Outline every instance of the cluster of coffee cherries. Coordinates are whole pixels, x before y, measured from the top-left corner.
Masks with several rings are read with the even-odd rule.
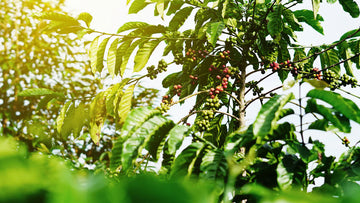
[[[199,131],[206,131],[210,126],[210,120],[214,118],[214,111],[210,110],[203,110],[201,114],[201,119],[199,119],[195,121],[195,124]]]
[[[321,80],[321,70],[320,72],[319,68],[314,68],[312,69],[311,69],[308,77],[313,78],[320,80]]]
[[[215,84],[219,84],[214,88],[215,87],[210,88],[210,93],[209,91],[210,96],[212,99],[218,94],[228,88],[229,80],[229,78],[233,76],[236,71],[236,68],[231,66],[222,65],[219,67],[214,66],[216,65],[212,65],[209,67],[209,71],[214,73],[213,75],[215,76],[216,80],[220,81],[215,83]]]
[[[286,69],[291,69],[292,65],[290,61],[288,60],[287,60],[284,62],[279,64],[275,62],[272,62],[269,64],[271,69],[275,72],[276,71],[280,69],[280,67],[282,67]]]
[[[149,77],[151,80],[156,78],[157,76],[157,74],[161,73],[166,71],[167,69],[168,64],[163,60],[163,59],[158,62],[158,65],[157,70],[154,65],[147,67],[147,69]]]
[[[189,75],[189,77],[192,81],[191,82],[192,85],[195,85],[198,79],[198,77],[193,75]]]
[[[297,77],[299,74],[300,73],[302,72],[302,68],[297,66],[293,65],[290,72],[291,72],[291,73],[294,78],[298,78]]]
[[[350,142],[347,137],[344,137],[342,140],[342,144],[346,146],[347,147],[349,147]]]
[[[170,108],[171,103],[173,102],[169,95],[164,95],[162,99],[162,101],[159,107],[156,108],[162,113],[160,114],[162,114],[166,113]]]
[[[115,170],[111,170],[110,168],[106,168],[104,172],[105,172],[105,176],[111,178],[118,177],[119,175],[119,171]]]
[[[213,97],[215,98],[207,98],[205,103],[205,107],[208,108],[213,111],[220,108],[220,102],[218,97]]]
[[[249,82],[245,84],[246,89],[247,88],[251,88],[253,92],[253,96],[260,95],[264,89],[263,87],[259,87],[257,82],[255,81],[249,81]]]
[[[179,85],[174,85],[173,87],[174,91],[174,95],[176,95],[180,96],[181,95],[181,91],[182,85],[178,84]]]
[[[229,53],[230,55],[230,50],[225,50],[223,51],[218,53],[218,54],[220,57],[220,58],[228,60],[230,60],[230,56]]]
[[[185,59],[191,62],[196,62],[200,59],[202,59],[206,57],[209,53],[207,50],[195,50],[191,48],[189,48],[185,54]]]
[[[331,90],[334,90],[341,87],[342,86],[351,85],[352,89],[353,88],[357,86],[357,81],[355,78],[351,78],[351,77],[345,74],[339,77],[332,71],[330,70],[327,70],[323,71],[323,80],[328,83]]]
[[[279,64],[275,62],[271,62],[270,64],[270,68],[274,71],[276,71],[280,69],[280,65]]]

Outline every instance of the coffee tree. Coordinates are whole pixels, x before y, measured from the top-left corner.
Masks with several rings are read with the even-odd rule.
[[[90,104],[88,124],[91,138],[98,145],[108,120],[113,120],[116,124],[112,134],[115,138],[108,162],[104,161],[102,165],[109,177],[132,176],[136,174],[152,172],[169,179],[196,179],[213,183],[219,201],[229,202],[254,201],[303,201],[307,196],[295,192],[303,191],[321,192],[328,195],[328,201],[350,201],[360,188],[355,181],[359,181],[359,148],[341,134],[351,132],[351,122],[360,123],[359,109],[354,102],[336,92],[344,86],[357,87],[357,81],[354,77],[354,67],[359,68],[359,44],[360,28],[345,33],[340,39],[332,44],[305,48],[296,41],[296,32],[303,32],[303,24],[307,24],[319,33],[324,34],[320,22],[324,20],[318,13],[320,1],[312,0],[312,10],[296,9],[303,2],[299,0],[280,1],[276,0],[225,0],[211,1],[189,0],[159,0],[155,1],[129,0],[129,14],[140,14],[147,7],[154,7],[154,15],[163,18],[168,25],[153,25],[143,22],[128,22],[121,26],[116,33],[104,33],[90,28],[91,16],[85,13],[76,18],[57,13],[44,14],[43,18],[51,20],[51,24],[57,25],[56,32],[96,35],[88,47],[93,74],[103,74],[117,82],[97,94]],[[168,91],[157,108],[147,107],[130,109],[135,88],[143,78],[155,79],[159,73],[166,72],[175,66],[180,71],[172,71],[162,80],[162,84]],[[323,143],[306,135],[308,129],[334,133],[348,149],[338,160],[325,154]],[[166,112],[175,105],[186,103],[191,97],[195,102],[188,114],[177,123],[167,117]],[[312,84],[314,88],[306,92],[306,97],[280,91],[281,87],[298,84],[300,93],[306,91],[301,88],[304,82]],[[359,16],[359,7],[354,0],[338,0],[343,10],[355,18]],[[262,105],[255,120],[248,125],[245,121],[248,107],[257,101]],[[64,105],[56,125],[61,126],[62,121],[74,117],[71,109]],[[156,64],[148,63],[149,59],[160,47],[163,51],[163,58]],[[276,87],[262,87],[263,81],[276,75],[280,85]],[[295,114],[299,119],[299,126],[288,118]],[[65,135],[71,135],[72,129],[61,129]],[[319,178],[325,179],[323,185],[315,182]],[[304,115],[313,118],[305,124]],[[73,129],[81,129],[83,124],[76,124]],[[319,67],[313,66],[316,61],[321,62]],[[256,80],[249,80],[256,74]]]

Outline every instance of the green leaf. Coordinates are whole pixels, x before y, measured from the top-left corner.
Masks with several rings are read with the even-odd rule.
[[[30,89],[27,89],[20,92],[17,96],[51,96],[66,97],[61,93],[55,92],[51,90],[44,88],[34,88]]]
[[[318,105],[315,100],[316,99],[309,99],[307,102],[307,106],[305,110],[307,114],[308,113],[312,113],[310,112],[318,113],[323,116],[326,120],[330,122],[337,128],[342,132],[348,133],[351,131],[351,127],[348,119],[341,116],[337,113],[333,111],[333,110],[322,105]]]
[[[128,22],[121,26],[117,31],[117,33],[119,33],[130,30],[134,29],[143,28],[149,26],[149,24],[144,22],[135,21],[133,22]]]
[[[350,58],[351,56],[350,51],[351,53],[350,47],[349,49],[349,44],[346,42],[342,42],[339,46],[339,50],[341,57],[345,60]],[[352,65],[353,65],[351,60],[348,60],[344,62],[344,65],[346,72],[347,75],[354,77]]]
[[[313,11],[303,9],[305,10],[298,10],[293,12],[296,17],[299,21],[300,22],[304,22],[311,26],[313,28],[318,32],[323,35],[324,35],[323,28],[320,23],[320,21],[323,21],[323,18],[318,14],[315,20],[313,16]]]
[[[293,181],[293,173],[289,173],[283,164],[283,162],[280,162],[278,165],[276,170],[277,174],[277,180],[279,187],[283,190],[285,190],[291,188]]]
[[[42,19],[45,19],[53,21],[57,21],[64,22],[75,25],[79,25],[79,22],[74,18],[68,15],[60,13],[50,12],[45,12],[38,16]]]
[[[61,128],[60,134],[62,138],[62,139],[66,140],[71,133],[73,134],[74,138],[76,138],[79,136],[82,129],[85,124],[87,123],[88,119],[88,113],[85,108],[85,104],[84,103],[80,103],[77,107],[75,107],[75,103],[72,103],[68,109],[66,113],[66,115]]]
[[[282,14],[282,10],[283,10],[282,6],[276,6],[273,12],[270,12],[268,16],[267,17],[268,22],[267,25],[267,29],[269,33],[272,37],[277,36],[282,32],[283,28]]]
[[[144,0],[134,0],[130,7],[128,12],[129,14],[133,14],[137,13],[146,7],[149,3]]]
[[[123,94],[123,89],[124,87],[130,79],[128,78],[126,78],[121,81],[121,82],[114,85],[105,90],[106,102],[106,109],[108,114],[112,116],[117,116],[117,112],[118,104],[120,101]]]
[[[344,39],[348,38],[348,40],[349,39],[353,38],[358,37],[360,36],[360,31],[359,33],[358,29],[354,29],[354,30],[349,31],[342,35],[340,39],[340,41]],[[350,38],[347,37],[352,36],[350,35],[354,35]]]
[[[134,132],[147,120],[156,115],[160,115],[160,111],[153,109],[150,107],[143,107],[141,108],[137,108],[131,111],[127,117],[122,127],[121,132],[121,137],[125,139],[127,138],[125,137],[130,137],[132,134]]]
[[[322,0],[312,0],[312,6],[314,15],[314,19],[316,19],[318,11],[319,11],[320,5],[320,1]]]
[[[111,150],[110,165],[110,169],[112,170],[116,170],[121,164],[121,158],[123,146],[123,144],[125,140],[120,137],[113,143],[113,146]]]
[[[190,175],[192,171],[191,169],[191,165],[193,165],[201,151],[206,145],[203,143],[197,142],[195,142],[190,144],[187,148],[183,150],[175,160],[175,161],[171,169],[170,178],[178,178],[188,176]]]
[[[107,63],[108,73],[109,71],[110,77],[111,75],[113,79],[115,75],[116,64],[116,62],[117,56],[116,58],[117,50],[117,46],[119,42],[119,38],[116,38],[112,43],[110,47],[108,52]]]
[[[90,24],[93,18],[89,13],[83,12],[79,14],[77,18],[79,20],[81,20],[85,22],[88,28],[89,26],[90,28]]]
[[[339,2],[342,6],[344,11],[348,12],[353,18],[355,18],[359,17],[360,12],[358,4],[353,0],[339,0]]]
[[[200,168],[201,172],[200,177],[203,178],[211,180],[217,181],[223,186],[228,174],[227,175],[228,168],[227,161],[225,157],[224,152],[221,150],[209,150],[205,155],[202,160]]]
[[[120,76],[123,76],[124,73],[126,68],[126,65],[122,65],[123,61],[124,60],[128,60],[128,58],[125,58],[125,56],[123,60],[123,56],[126,54],[124,53],[130,54],[128,48],[130,47],[132,40],[126,40],[119,46],[116,52],[116,59],[115,70],[115,74],[121,73],[120,74]],[[126,62],[127,64],[127,61]]]
[[[143,125],[143,123],[151,118],[156,115],[160,115],[160,111],[150,108],[152,107],[140,107],[142,108],[137,108],[131,111],[127,117],[121,129],[120,137],[115,141],[113,146],[111,159],[110,160],[110,168],[113,170],[120,166],[121,162],[121,156],[123,149],[123,145],[125,141],[129,138],[133,136],[133,134],[139,127]]]
[[[175,127],[170,130],[167,142],[166,141],[166,145],[168,145],[168,152],[173,155],[175,155],[176,151],[179,149],[186,134],[189,129],[187,126],[180,125],[176,125]]]
[[[89,51],[91,66],[92,71],[95,75],[96,72],[96,69],[98,60],[97,57],[98,47],[99,37],[101,36],[98,36],[91,42]]]
[[[106,38],[100,43],[100,44],[97,50],[97,55],[96,70],[97,72],[101,72],[104,66],[104,59],[105,49],[108,42],[110,38],[110,37]]]
[[[132,165],[135,160],[149,141],[151,137],[159,133],[163,130],[169,129],[169,125],[172,122],[160,115],[155,115],[143,123],[123,144],[121,160],[124,170],[127,171]]]
[[[226,27],[225,26],[224,22],[213,22],[215,23],[211,23],[209,27],[207,28],[206,32],[206,36],[209,42],[215,47],[219,36],[222,34],[222,30]]]
[[[152,53],[160,42],[162,41],[160,40],[151,40],[139,46],[139,50],[138,50],[134,60],[134,72],[138,72],[142,70],[144,68],[148,61]]]
[[[135,86],[135,84],[130,86],[129,86],[124,93],[119,104],[118,111],[118,115],[120,119],[118,122],[121,123],[123,123],[125,120],[129,112],[130,112],[132,99]]]
[[[333,49],[331,49],[321,54],[320,56],[322,68],[323,69],[327,67],[335,64],[339,62],[340,61],[339,58],[337,51]],[[333,67],[328,69],[329,70],[331,70],[338,75],[340,75],[340,72],[341,70],[339,65],[337,65]]]
[[[178,11],[184,3],[184,1],[180,0],[174,0],[170,1],[170,6],[168,10],[166,15],[170,15]]]
[[[106,98],[104,94],[104,92],[100,92],[94,99],[91,103],[90,106],[90,135],[94,143],[98,145],[101,137],[101,129],[104,123],[106,116]]]
[[[286,10],[283,10],[282,14],[284,18],[284,19],[291,27],[294,31],[302,31],[303,29],[301,24],[300,24],[298,20],[295,16],[293,12],[289,9],[284,9]]]
[[[329,84],[322,80],[312,79],[304,79],[304,82],[306,82],[310,84],[312,86],[317,89],[323,89],[330,86],[329,85]]]
[[[327,131],[329,126],[329,124],[328,126],[329,121],[325,119],[320,119],[318,120],[317,120],[313,122],[309,125],[308,129],[314,129],[318,130]]]
[[[291,94],[285,95],[277,95],[273,97],[267,102],[262,106],[254,123],[253,132],[256,137],[263,137],[272,132],[279,118],[280,113],[285,104],[295,97],[294,96],[291,92]]]
[[[182,77],[183,73],[181,70],[180,72],[172,73],[166,76],[162,82],[163,87],[166,88],[170,87],[173,83],[173,82],[178,80]]]
[[[65,103],[61,110],[59,115],[56,120],[57,132],[60,133],[61,131],[61,129],[63,125],[66,113],[69,107],[72,102],[70,101],[69,101]]]
[[[37,106],[36,111],[38,111],[45,108],[46,105],[52,100],[57,98],[56,96],[52,95],[46,95],[45,97],[41,99]]]
[[[185,21],[189,16],[194,8],[192,7],[184,7],[186,8],[182,8],[180,11],[176,12],[176,13],[169,23],[169,28],[168,26],[169,31],[176,31],[183,25]]]
[[[157,161],[163,149],[165,142],[165,141],[168,136],[169,131],[173,128],[175,124],[174,123],[172,120],[166,119],[161,123],[159,121],[161,120],[157,121],[156,120],[157,128],[158,128],[156,132],[157,133],[151,134],[153,135],[148,135],[150,138],[148,142],[147,143],[146,148],[149,152],[152,157],[153,157],[155,161]]]
[[[342,114],[349,119],[350,119],[358,123],[360,123],[360,110],[355,103],[350,100],[343,97],[340,94],[329,91],[314,89],[310,91],[309,91],[307,95],[307,97],[309,97],[319,99],[324,101],[328,103],[333,106],[335,110],[336,110]]]
[[[148,39],[140,39],[138,40],[137,40],[132,43],[131,44],[125,51],[122,57],[121,65],[120,67],[121,75],[125,72],[128,61],[132,53],[136,47],[148,41]]]

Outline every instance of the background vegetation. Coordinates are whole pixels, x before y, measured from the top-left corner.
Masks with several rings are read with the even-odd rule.
[[[116,33],[106,33],[91,29],[92,16],[86,12],[74,17],[62,11],[63,2],[23,1],[3,1],[1,48],[2,85],[1,90],[1,115],[2,119],[0,157],[2,176],[0,201],[77,202],[81,201],[138,202],[269,202],[290,202],[356,202],[359,192],[359,148],[345,137],[360,120],[360,110],[353,101],[343,96],[358,99],[347,87],[356,88],[358,84],[354,74],[360,66],[359,29],[345,31],[340,40],[328,45],[304,47],[296,41],[296,34],[303,31],[304,23],[323,35],[322,18],[317,12],[322,4],[338,2],[313,0],[311,10],[297,8],[303,1],[237,0],[202,1],[192,0],[155,1],[129,0],[129,13],[140,15],[144,7],[153,7],[155,16],[159,16],[169,25],[153,25],[142,22],[128,22],[121,26]],[[334,134],[348,149],[339,159],[325,154],[324,145],[307,132],[316,131],[325,135]],[[154,103],[158,90],[141,87],[140,82],[146,78],[155,79],[159,77],[164,88],[169,89],[159,105]],[[175,105],[189,106],[189,114],[176,123],[168,117],[166,112]],[[339,0],[339,9],[357,19],[360,13],[357,3],[352,0]],[[251,125],[244,122],[249,108],[255,101],[262,105]],[[147,61],[155,52],[164,54],[155,65]],[[278,80],[275,86],[262,86],[264,80]],[[86,59],[82,45],[88,48],[90,63]],[[310,90],[302,88],[304,82],[314,86]],[[83,40],[84,36],[91,36],[91,41]]]

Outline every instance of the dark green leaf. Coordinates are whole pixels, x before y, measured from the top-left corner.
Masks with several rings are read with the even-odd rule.
[[[224,154],[222,150],[209,150],[205,155],[202,160],[202,162],[200,168],[201,172],[200,177],[211,180],[217,181],[222,185],[224,185],[224,180],[226,180],[228,168],[227,163],[227,161]]]
[[[323,21],[323,18],[318,14],[316,18],[317,19],[314,19],[313,14],[314,13],[310,10],[298,10],[293,12],[296,17],[300,22],[304,22],[311,26],[312,27],[318,32],[323,35],[324,35],[323,28],[320,23],[320,21]]]
[[[360,12],[358,4],[353,0],[339,0],[339,2],[342,6],[344,11],[348,12],[353,18],[355,18],[359,17]]]
[[[155,115],[146,121],[140,126],[136,130],[129,138],[124,141],[123,146],[121,158],[121,162],[125,171],[129,170],[136,159],[141,153],[142,150],[146,145],[151,137],[159,133],[160,133],[161,130],[166,130],[162,128],[164,127],[168,130],[169,120],[160,115]],[[155,148],[157,149],[158,148],[154,146],[154,150]]]
[[[336,110],[342,114],[349,119],[350,119],[358,123],[360,123],[360,110],[354,102],[341,96],[340,94],[329,91],[314,89],[310,91],[309,91],[307,95],[307,97],[309,97],[319,99],[324,101],[328,103],[333,106],[335,110]]]
[[[156,126],[157,128],[157,132],[152,135],[147,135],[150,136],[150,140],[147,143],[146,148],[154,159],[156,161],[157,161],[164,146],[165,142],[165,141],[168,136],[169,131],[173,128],[175,124],[174,124],[172,120],[165,119],[162,124],[158,120],[157,122],[158,126]]]
[[[282,6],[276,6],[273,12],[270,12],[268,16],[267,17],[268,22],[267,25],[267,29],[269,33],[272,37],[277,36],[281,33],[283,29],[282,12],[283,9]]]
[[[186,148],[180,154],[175,160],[175,162],[172,167],[170,177],[173,178],[178,178],[188,176],[190,176],[192,170],[191,169],[194,163],[198,157],[200,151],[206,146],[204,143],[199,142],[195,142],[191,144]]]
[[[262,106],[254,123],[253,131],[255,136],[259,137],[263,137],[272,132],[279,118],[280,114],[281,111],[285,104],[295,97],[292,93],[287,95],[277,95],[273,97],[267,102]]]
[[[341,40],[346,39],[350,39],[356,37],[360,36],[360,34],[359,29],[355,29],[350,31],[349,31],[342,35],[340,39]],[[349,36],[353,36],[351,37],[349,38]]]
[[[318,113],[323,116],[326,120],[330,122],[337,128],[342,132],[348,133],[351,131],[351,127],[348,119],[342,117],[332,110],[322,105],[318,105],[315,100],[316,99],[309,99],[307,102],[306,113],[315,112],[313,113]]]

